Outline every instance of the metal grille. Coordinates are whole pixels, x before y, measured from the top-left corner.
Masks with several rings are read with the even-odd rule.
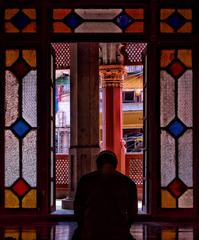
[[[59,187],[67,187],[69,184],[69,165],[70,167],[69,160],[69,156],[64,154],[65,155],[61,154],[60,155],[56,155],[56,186]]]
[[[54,48],[55,52],[55,61],[56,69],[66,69],[70,68],[70,50],[69,43],[52,43],[52,47]]]
[[[55,52],[55,57],[56,69],[65,69],[70,68],[70,48],[69,43],[52,43],[52,47],[54,48]],[[126,65],[141,64],[142,64],[142,53],[145,48],[146,48],[147,44],[145,43],[126,43],[126,50],[125,50],[127,54]]]
[[[127,43],[126,46],[126,51],[128,60],[127,61],[126,65],[131,64],[142,64],[142,53],[145,48],[146,48],[147,44],[145,43]]]
[[[127,171],[126,174],[138,185],[142,185],[143,183],[143,154],[128,154],[130,155],[126,155],[126,167]]]

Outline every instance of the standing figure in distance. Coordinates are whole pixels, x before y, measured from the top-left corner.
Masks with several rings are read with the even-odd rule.
[[[111,151],[106,150],[99,153],[96,160],[97,167],[97,171],[89,173],[81,177],[78,183],[74,203],[74,210],[77,220],[78,226],[73,236],[72,240],[127,240],[134,239],[130,233],[130,229],[131,225],[135,220],[137,213],[137,191],[135,183],[129,178],[116,170],[117,164],[117,156]]]

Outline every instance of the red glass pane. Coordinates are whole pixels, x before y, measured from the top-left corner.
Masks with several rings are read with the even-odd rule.
[[[179,179],[178,178],[174,179],[168,186],[168,189],[171,194],[176,198],[178,198],[187,190],[187,186]]]
[[[169,71],[171,75],[175,78],[179,78],[183,73],[185,71],[185,67],[178,61],[176,61],[169,67]]]
[[[15,183],[12,188],[13,191],[20,197],[22,196],[29,191],[30,187],[29,186],[23,179],[20,179],[16,182]]]

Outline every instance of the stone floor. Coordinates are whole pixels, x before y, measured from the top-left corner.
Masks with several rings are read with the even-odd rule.
[[[25,240],[70,240],[73,232],[76,227],[76,222],[48,222],[34,223],[28,222],[30,223],[16,224],[7,224],[0,222],[0,240],[6,239],[10,239]],[[161,222],[162,223],[156,222],[146,222],[142,223],[136,223],[132,226],[131,231],[132,234],[136,240],[146,240],[151,239],[166,240],[199,240],[199,223],[192,223],[194,224],[189,223],[185,224],[179,223],[180,224],[175,223]]]

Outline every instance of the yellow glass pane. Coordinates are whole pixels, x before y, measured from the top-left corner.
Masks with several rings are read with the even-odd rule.
[[[36,10],[34,9],[23,9],[22,12],[24,12],[30,19],[35,20],[36,18]]]
[[[10,20],[19,10],[20,9],[6,9],[5,12],[5,18],[6,20]]]
[[[163,33],[173,33],[174,31],[175,30],[166,23],[162,22],[160,24],[160,32]]]
[[[23,52],[22,52],[24,60],[26,60],[26,61],[30,66],[35,67],[36,67],[36,51],[34,50],[23,50]]]
[[[9,33],[14,32],[12,33],[17,33],[20,31],[10,22],[6,22],[5,25],[5,32]]]
[[[57,20],[61,20],[62,19],[66,16],[71,12],[71,9],[54,9],[53,12],[53,19]]]
[[[11,66],[18,58],[19,56],[19,50],[6,50],[6,67],[7,67]]]
[[[125,10],[128,14],[129,15],[135,19],[144,19],[144,10],[142,9],[127,9]]]
[[[161,9],[160,12],[160,19],[163,20],[167,19],[175,10],[176,9]]]
[[[176,199],[166,190],[161,190],[161,207],[164,208],[176,208]]]
[[[163,67],[165,67],[174,59],[175,55],[175,50],[162,50],[161,52],[161,56],[160,63],[161,67],[165,68]]]
[[[188,22],[184,24],[178,31],[180,33],[191,33],[192,31],[192,23]]]
[[[175,230],[162,230],[161,235],[161,240],[176,240],[176,234]]]
[[[192,66],[192,50],[190,49],[181,49],[183,50],[178,50],[178,54],[177,55],[178,59],[180,59],[187,67],[191,68]]]
[[[177,11],[185,18],[188,20],[192,20],[192,10],[190,9],[178,9]]]
[[[22,201],[22,208],[36,208],[37,206],[37,193],[35,189],[32,190],[25,195]]]
[[[19,200],[17,196],[11,191],[9,190],[5,190],[5,208],[19,208]]]
[[[7,236],[7,238],[10,237],[15,238],[13,239],[19,240],[19,230],[15,229],[5,229],[4,234],[5,239]]]
[[[56,33],[71,32],[71,29],[63,23],[61,22],[57,22],[53,23],[53,31]]]
[[[36,230],[25,230],[27,231],[23,231],[22,234],[22,239],[24,240],[28,239],[27,240],[29,239],[30,240],[36,240],[37,238],[36,234]]]
[[[140,32],[144,32],[144,23],[142,22],[136,22],[132,24],[124,31],[127,32],[136,32],[136,33]]]

